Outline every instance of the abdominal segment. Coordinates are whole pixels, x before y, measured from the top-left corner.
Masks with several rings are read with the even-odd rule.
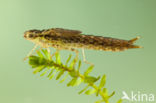
[[[123,40],[114,38],[98,36],[87,35],[71,36],[55,36],[57,35],[53,36],[54,35],[46,36],[45,34],[45,39],[47,39],[47,40],[52,42],[51,46],[53,46],[57,47],[57,46],[63,49],[64,47],[64,49],[73,48],[78,48],[91,49],[95,50],[112,51],[122,51],[127,49],[136,48],[140,48],[139,46],[135,45],[132,44],[139,38],[135,38],[131,40]]]
[[[84,48],[85,47],[89,49],[101,50],[108,51],[122,51],[127,49],[136,48],[140,48],[139,46],[133,45],[134,41],[138,39],[135,38],[133,42],[133,40],[124,40],[113,38],[108,37],[96,36],[85,36],[84,35],[83,40],[80,41],[80,44],[84,44]]]

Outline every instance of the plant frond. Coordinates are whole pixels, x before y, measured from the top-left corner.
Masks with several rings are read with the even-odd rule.
[[[101,102],[109,103],[109,99],[116,93],[114,92],[109,95],[108,92],[107,88],[105,88],[106,79],[106,75],[103,75],[101,79],[100,78],[100,76],[96,77],[89,75],[92,71],[94,67],[95,66],[91,66],[87,68],[85,72],[81,74],[80,72],[81,64],[81,60],[75,59],[75,58],[72,60],[71,61],[72,55],[69,55],[68,60],[67,58],[66,63],[63,63],[61,60],[59,52],[55,53],[55,59],[54,61],[51,57],[51,54],[46,50],[42,49],[41,51],[38,51],[36,56],[34,55],[29,57],[29,64],[33,69],[33,73],[36,74],[40,72],[41,73],[40,76],[43,76],[47,74],[47,76],[50,80],[51,79],[55,77],[56,77],[56,80],[58,80],[62,77],[64,78],[60,80],[60,84],[61,83],[67,79],[69,75],[72,79],[68,82],[67,86],[78,86],[82,83],[87,84],[87,86],[79,92],[79,94],[83,93],[83,92],[88,95],[94,94],[97,96],[99,95],[103,98],[100,100],[96,101],[96,103],[103,103]],[[98,87],[97,85],[96,87],[95,82],[99,81],[100,79],[100,82]],[[121,98],[117,103],[122,103],[122,102]],[[75,65],[77,62],[78,66],[76,68]],[[64,75],[66,76],[63,76]]]

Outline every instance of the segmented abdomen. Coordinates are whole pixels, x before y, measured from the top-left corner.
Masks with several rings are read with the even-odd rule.
[[[49,35],[44,35],[44,38],[48,40],[49,41],[53,41],[53,44],[51,45],[56,45],[62,48],[79,48],[92,49],[96,50],[113,51],[122,51],[127,49],[136,48],[140,48],[140,46],[134,45],[133,44],[133,43],[140,38],[137,37],[131,40],[123,40],[114,38],[98,36],[88,35],[80,35],[74,36],[76,35],[70,36],[65,36]]]
[[[135,48],[140,48],[140,46],[134,45],[133,44],[138,38],[138,37],[131,40],[123,40],[114,38],[106,37],[98,36],[86,35],[82,35],[80,36],[76,36],[65,38],[63,39],[62,37],[62,41],[63,41],[68,44],[69,42],[73,47],[77,48],[81,48],[92,49],[97,50],[112,51],[122,51],[126,49]]]

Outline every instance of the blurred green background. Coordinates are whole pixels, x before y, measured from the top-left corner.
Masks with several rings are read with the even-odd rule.
[[[82,89],[83,85],[79,87],[66,87],[67,82],[60,84],[55,80],[48,80],[48,78],[32,74],[32,70],[27,61],[23,62],[23,59],[34,46],[32,43],[24,39],[23,36],[24,31],[31,29],[46,29],[54,27],[59,27],[80,30],[85,34],[99,35],[109,37],[114,37],[122,39],[131,39],[137,36],[141,36],[141,39],[135,43],[144,47],[143,49],[135,49],[122,52],[106,52],[102,51],[84,50],[88,60],[96,65],[92,75],[101,75],[106,74],[107,78],[107,82],[106,87],[108,88],[109,92],[116,91],[116,94],[112,97],[111,102],[113,103],[122,97],[122,91],[126,91],[128,94],[131,91],[149,94],[151,93],[156,95],[156,53],[156,16],[156,0],[0,0],[0,45],[0,81],[0,103],[70,103],[92,103],[100,98],[93,96],[79,95],[77,92]],[[70,51],[61,51],[61,55],[63,56],[63,60],[71,53]],[[82,71],[86,69],[83,67]],[[82,60],[82,55],[80,55],[80,56]]]

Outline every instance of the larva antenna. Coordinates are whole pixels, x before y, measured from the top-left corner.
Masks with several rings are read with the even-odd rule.
[[[128,42],[132,44],[139,39],[140,39],[140,36],[137,36],[137,37],[130,40]]]

